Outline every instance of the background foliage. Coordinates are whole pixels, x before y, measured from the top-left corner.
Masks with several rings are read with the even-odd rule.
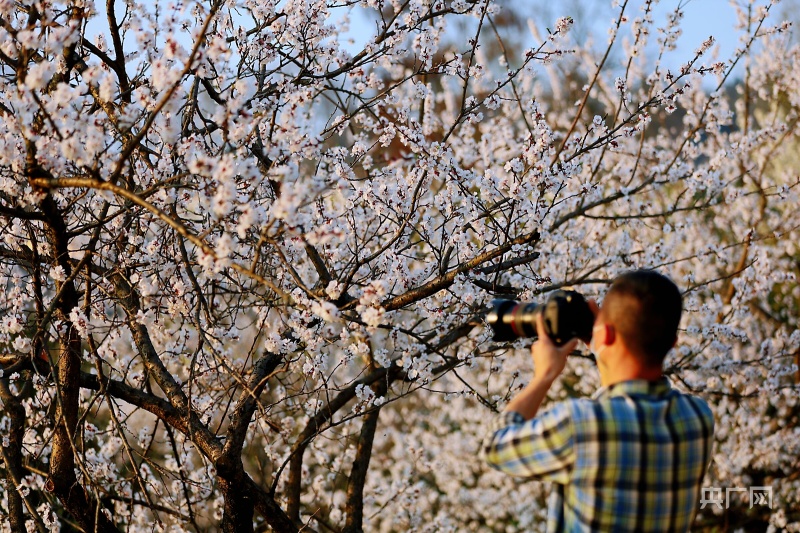
[[[476,455],[485,426],[530,375],[528,350],[491,342],[480,314],[497,295],[536,300],[567,284],[599,299],[616,273],[635,267],[656,268],[672,277],[686,293],[680,342],[667,361],[672,384],[708,398],[717,419],[715,455],[705,486],[773,486],[773,510],[737,502],[725,511],[704,509],[696,528],[800,529],[800,439],[798,298],[798,122],[800,61],[786,24],[774,24],[769,1],[738,5],[741,48],[731,57],[718,57],[710,39],[676,69],[663,63],[681,30],[680,8],[667,21],[653,21],[653,1],[602,4],[612,18],[608,35],[593,35],[581,11],[551,15],[489,0],[256,0],[92,3],[0,0],[0,344],[2,530],[163,531],[528,531],[543,527],[547,487],[490,472]],[[575,354],[551,398],[590,394],[599,385],[591,355]]]

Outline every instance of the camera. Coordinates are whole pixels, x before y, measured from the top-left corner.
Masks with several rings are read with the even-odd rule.
[[[494,332],[493,340],[497,342],[512,341],[522,337],[537,337],[536,324],[536,317],[539,313],[543,317],[545,332],[556,346],[562,346],[573,338],[579,338],[588,344],[591,339],[594,320],[594,315],[585,298],[578,292],[571,290],[559,290],[552,293],[548,300],[543,304],[505,300],[494,300],[485,320]]]

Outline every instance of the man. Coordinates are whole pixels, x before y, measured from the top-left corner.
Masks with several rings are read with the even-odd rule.
[[[548,531],[686,531],[691,527],[704,474],[710,459],[714,425],[712,413],[704,400],[673,390],[663,374],[663,360],[676,341],[682,307],[680,291],[671,280],[653,271],[637,270],[618,277],[611,286],[600,310],[591,302],[596,317],[590,347],[596,358],[602,386],[591,399],[572,399],[556,404],[546,412],[536,415],[552,383],[564,369],[567,355],[576,347],[576,339],[558,349],[544,333],[541,316],[537,319],[538,339],[533,346],[534,378],[508,405],[484,445],[484,455],[491,466],[509,474],[551,481],[556,485],[549,506]]]

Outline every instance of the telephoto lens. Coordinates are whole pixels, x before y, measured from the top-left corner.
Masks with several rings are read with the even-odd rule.
[[[486,321],[494,333],[493,340],[497,342],[508,342],[522,337],[533,338],[537,337],[536,324],[536,314],[542,314],[545,332],[555,345],[562,346],[573,338],[579,338],[588,344],[591,339],[594,315],[585,299],[580,293],[570,290],[560,290],[552,293],[544,304],[506,300],[495,300],[486,317]]]

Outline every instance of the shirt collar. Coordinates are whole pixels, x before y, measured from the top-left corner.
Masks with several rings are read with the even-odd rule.
[[[650,396],[657,397],[667,395],[671,390],[671,385],[665,376],[655,381],[642,380],[644,379],[623,381],[607,386],[602,387],[595,392],[591,398],[595,400],[620,396]]]

